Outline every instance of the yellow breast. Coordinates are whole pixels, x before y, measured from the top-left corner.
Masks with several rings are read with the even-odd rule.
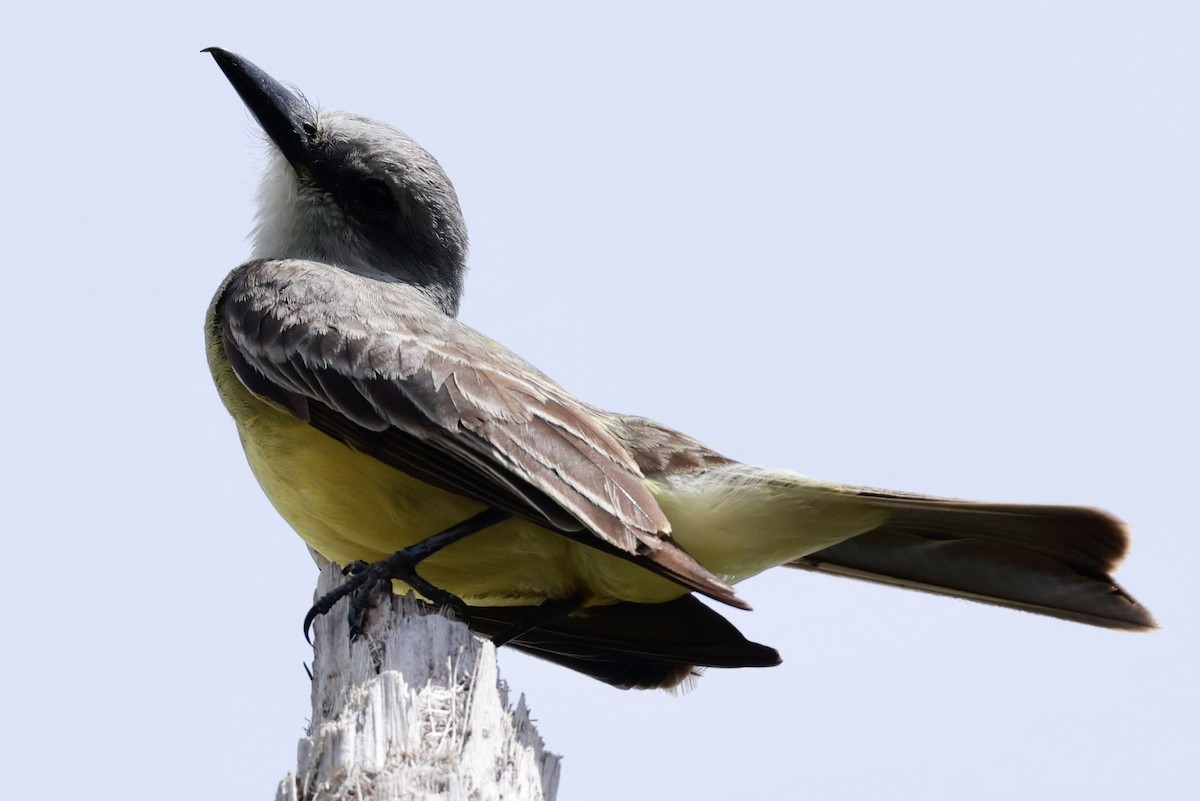
[[[235,375],[211,324],[208,345],[209,363],[221,398],[234,418],[250,467],[271,503],[313,550],[341,566],[357,560],[374,562],[461,522],[484,508],[483,504],[425,483],[345,445],[249,392]],[[511,519],[474,534],[425,560],[418,569],[423,578],[474,605],[533,605],[552,598],[583,597],[586,603],[609,603],[620,600],[663,601],[683,595],[685,589],[634,564],[600,552],[522,519]]]

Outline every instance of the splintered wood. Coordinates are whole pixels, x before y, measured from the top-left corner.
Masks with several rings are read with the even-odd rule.
[[[532,725],[522,696],[513,710],[498,678],[494,646],[473,636],[468,628],[413,598],[379,593],[367,623],[366,636],[350,643],[345,600],[315,622],[311,726],[298,746],[298,771],[282,780],[275,801],[490,801],[494,800],[554,801],[559,777],[559,757],[544,751],[542,739]],[[317,591],[318,598],[345,580],[331,565],[322,570]]]

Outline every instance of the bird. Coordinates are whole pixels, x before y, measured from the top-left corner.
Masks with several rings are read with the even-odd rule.
[[[782,661],[776,649],[749,640],[700,595],[730,607],[748,609],[733,587],[751,576],[778,567],[840,575],[997,605],[1111,629],[1154,629],[1153,616],[1110,577],[1129,546],[1124,524],[1106,512],[1084,507],[975,502],[845,485],[741,463],[651,419],[606,411],[577,398],[530,363],[457,319],[467,265],[468,233],[453,185],[436,158],[401,130],[361,115],[318,108],[246,59],[221,47],[207,49],[270,142],[249,260],[229,273],[211,300],[205,320],[206,357],[218,392],[235,425],[251,469],[272,504],[323,564],[370,566],[362,572],[435,602],[457,606],[475,631],[618,688],[675,688],[711,667],[769,667]]]

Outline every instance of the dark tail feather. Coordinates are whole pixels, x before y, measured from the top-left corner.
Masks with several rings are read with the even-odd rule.
[[[1099,510],[1071,507],[987,504],[865,491],[862,497],[871,498],[889,510],[890,520],[876,529],[792,562],[787,566],[848,576],[993,604],[1109,628],[1140,630],[1156,628],[1151,614],[1119,586],[1109,574],[1124,556],[1129,541],[1121,522]]]
[[[780,664],[780,657],[774,649],[745,639],[731,623],[690,594],[670,602],[658,604],[621,603],[608,606],[583,608],[565,617],[549,622],[507,644],[513,647],[623,689],[673,688],[696,674],[699,667],[762,667]],[[529,616],[528,607],[471,607],[470,627],[487,636],[498,635]]]

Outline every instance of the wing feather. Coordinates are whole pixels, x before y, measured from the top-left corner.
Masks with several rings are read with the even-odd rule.
[[[670,525],[645,482],[636,459],[601,422],[597,411],[577,400],[518,357],[441,312],[415,286],[375,281],[325,264],[293,260],[249,262],[234,273],[217,308],[223,346],[237,376],[248,389],[355,448],[433,484],[511,512],[635,561],[705,594],[741,606],[732,590],[679,548],[669,537]]]

